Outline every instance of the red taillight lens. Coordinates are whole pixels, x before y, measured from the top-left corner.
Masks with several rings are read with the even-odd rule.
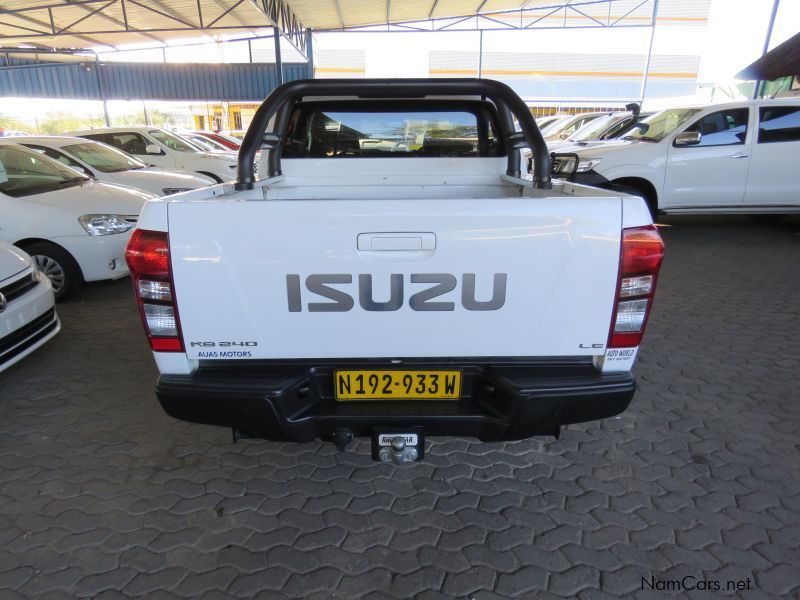
[[[133,286],[143,324],[152,349],[161,352],[180,352],[184,350],[174,292],[174,285],[171,274],[169,239],[167,233],[147,230],[135,230],[126,248],[126,261],[130,269]]]
[[[658,273],[664,254],[664,244],[655,226],[649,226],[624,229],[622,233],[620,267],[614,308],[612,316],[608,347],[613,348],[635,347],[640,344],[652,306]]]
[[[643,272],[650,273],[658,270],[664,255],[664,244],[655,226],[651,225],[647,227],[633,228],[623,230],[622,247],[622,272],[626,276]]]
[[[126,261],[132,273],[162,277],[168,277],[170,273],[168,233],[136,229],[133,233],[126,249]]]

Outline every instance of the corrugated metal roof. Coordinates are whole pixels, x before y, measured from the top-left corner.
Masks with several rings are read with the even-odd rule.
[[[20,63],[20,59],[12,59],[17,68],[0,67],[0,96],[61,98],[70,99],[181,100],[261,101],[277,84],[275,64],[179,64],[131,63],[96,63],[92,61],[75,64],[30,62]],[[307,64],[289,63],[283,65],[284,82],[309,77],[309,68]]]
[[[157,42],[206,34],[219,35],[226,33],[256,33],[274,25],[294,34],[297,42],[303,29],[326,30],[460,17],[478,14],[501,18],[496,11],[525,10],[571,4],[586,14],[604,17],[609,13],[609,3],[603,0],[476,0],[11,0],[6,0],[0,7],[0,45],[11,47],[23,43],[34,43],[52,47],[83,48]],[[640,0],[614,0],[613,5],[619,8],[620,14],[627,12],[627,2],[634,8],[650,2]],[[559,19],[558,15],[544,15],[545,10],[540,17]]]

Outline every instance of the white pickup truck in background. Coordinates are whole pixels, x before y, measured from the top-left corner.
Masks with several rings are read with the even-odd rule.
[[[800,178],[795,170],[800,150],[800,99],[771,99],[745,101],[708,106],[667,109],[645,119],[622,138],[591,146],[558,147],[553,157],[553,172],[556,177],[642,196],[647,201],[652,213],[662,212],[670,214],[709,213],[783,214],[800,212]]]
[[[315,80],[290,82],[274,91],[257,111],[240,151],[237,184],[223,184],[147,202],[126,253],[138,304],[160,374],[156,392],[165,410],[176,418],[231,427],[236,435],[298,441],[329,438],[342,450],[354,436],[372,436],[374,459],[408,463],[424,456],[424,435],[463,435],[491,441],[557,434],[562,425],[616,415],[627,407],[636,388],[632,368],[653,300],[663,245],[641,198],[550,179],[548,150],[528,108],[506,85],[486,79],[419,80]],[[537,168],[532,181],[520,178],[520,148],[531,147]],[[260,148],[268,152],[259,175],[252,174],[253,156]]]

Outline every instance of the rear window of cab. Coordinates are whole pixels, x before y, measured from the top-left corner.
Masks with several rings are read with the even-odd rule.
[[[495,116],[481,103],[456,108],[444,106],[425,106],[418,103],[375,103],[370,105],[363,102],[355,103],[305,103],[295,108],[290,116],[282,153],[283,158],[354,158],[377,157],[482,157],[501,156],[505,154],[497,129]]]

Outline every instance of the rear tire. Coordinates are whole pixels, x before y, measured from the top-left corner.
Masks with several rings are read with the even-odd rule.
[[[78,264],[69,252],[54,244],[46,242],[36,242],[23,247],[25,251],[33,257],[39,269],[50,279],[57,302],[62,302],[75,295],[84,285],[82,273]]]

